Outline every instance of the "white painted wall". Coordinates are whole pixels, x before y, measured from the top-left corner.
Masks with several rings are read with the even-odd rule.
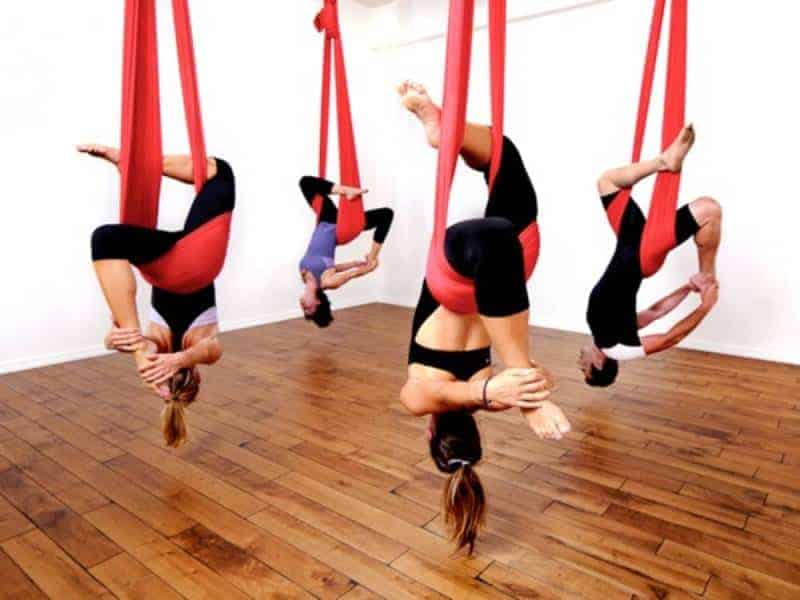
[[[689,118],[694,120],[700,137],[685,170],[682,203],[705,193],[717,197],[725,208],[724,241],[720,256],[721,300],[716,310],[684,345],[688,347],[800,363],[800,321],[795,304],[800,295],[800,247],[797,242],[798,202],[794,181],[800,88],[794,74],[800,43],[791,25],[800,19],[800,5],[776,0],[758,3],[704,0],[690,2]],[[613,0],[593,6],[514,24],[509,26],[507,130],[521,149],[538,192],[543,243],[541,260],[531,283],[534,324],[584,332],[587,295],[611,256],[614,242],[593,185],[597,174],[629,158],[651,3],[640,0]],[[409,305],[416,301],[430,232],[435,172],[435,153],[424,148],[420,126],[400,108],[390,87],[405,78],[415,78],[429,86],[435,98],[441,99],[445,39],[422,41],[391,50],[384,46],[432,36],[445,21],[446,1],[402,0],[373,13],[372,43],[381,48],[373,53],[370,118],[370,166],[376,178],[369,183],[378,196],[393,201],[398,221],[385,257],[383,300]],[[644,283],[642,305],[677,287],[697,269],[692,244],[675,251],[658,277]],[[451,202],[451,221],[479,214],[486,196],[481,178],[461,167]],[[489,117],[486,31],[475,37],[470,118],[485,122]],[[511,3],[511,15],[580,2],[564,0]],[[656,96],[647,148],[657,152],[662,98]],[[646,210],[651,187],[642,185],[636,195]]]
[[[85,140],[118,144],[121,71],[122,0],[87,0],[79,2],[28,1],[0,3],[0,168],[2,172],[4,225],[0,234],[0,263],[3,273],[0,297],[0,372],[98,353],[109,315],[90,267],[89,238],[94,227],[117,218],[118,178],[109,166],[74,153],[73,144]],[[316,156],[321,39],[310,24],[319,2],[227,2],[192,0],[191,5],[208,150],[230,160],[237,174],[238,198],[228,262],[217,286],[223,329],[300,315],[296,300],[301,290],[295,266],[306,245],[314,221],[295,185],[300,175],[316,170]],[[159,1],[165,151],[187,151],[169,3]],[[164,182],[161,226],[179,228],[193,195],[190,187]],[[358,43],[364,8],[349,2],[344,11],[354,89],[360,86],[358,58],[370,56]],[[374,300],[381,280],[367,277],[332,295],[334,306]],[[365,253],[368,239],[342,251],[343,259]],[[144,285],[139,293],[143,310],[149,295]]]
[[[0,371],[98,353],[109,315],[90,270],[88,239],[95,225],[117,218],[117,177],[108,167],[73,154],[72,145],[85,139],[115,143],[118,138],[122,1],[92,0],[73,3],[33,0],[0,4],[0,164],[3,170],[5,227],[0,235],[1,286]],[[800,363],[800,321],[792,304],[800,295],[796,225],[800,216],[793,183],[800,91],[793,74],[800,43],[792,28],[800,16],[800,6],[777,0],[755,3],[706,0],[692,2],[689,115],[697,124],[700,139],[685,172],[684,199],[712,193],[725,205],[725,237],[719,269],[724,291],[718,308],[686,346]],[[298,315],[296,261],[305,247],[312,220],[296,189],[296,178],[316,165],[320,39],[309,26],[319,2],[232,2],[191,0],[208,148],[228,159],[237,170],[238,203],[229,258],[217,289],[225,329]],[[614,243],[594,191],[595,175],[629,156],[650,3],[639,0],[612,0],[596,6],[513,24],[509,27],[508,130],[523,152],[540,196],[543,252],[531,286],[534,323],[583,332],[586,296],[610,255]],[[370,205],[393,205],[398,217],[379,273],[336,293],[336,306],[377,299],[412,305],[418,293],[431,226],[435,155],[423,147],[418,125],[399,108],[392,87],[406,76],[421,80],[441,97],[444,40],[412,42],[442,32],[446,0],[400,0],[392,6],[371,10],[352,2],[341,2],[364,183],[371,188]],[[186,145],[167,2],[160,2],[166,150],[183,151]],[[680,284],[696,268],[692,249],[687,246],[674,253],[659,277],[644,284],[644,302]],[[480,177],[461,168],[453,196],[452,220],[478,215],[485,198]],[[486,33],[476,34],[471,118],[488,119]],[[177,227],[190,204],[191,189],[165,183],[162,226]],[[508,0],[511,17],[583,3],[579,0]],[[401,49],[370,52],[368,47],[412,41]],[[344,258],[360,255],[368,240],[341,253]],[[646,205],[649,188],[636,195]]]

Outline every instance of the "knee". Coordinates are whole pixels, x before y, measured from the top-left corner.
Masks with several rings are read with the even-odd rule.
[[[596,184],[598,192],[601,196],[605,196],[615,192],[618,188],[612,181],[610,177],[610,172],[606,171],[597,179]]]
[[[113,252],[115,240],[115,225],[104,225],[95,229],[91,237],[91,242],[92,260],[101,260],[110,256]]]
[[[692,203],[692,210],[698,221],[701,224],[712,222],[721,222],[722,218],[722,208],[719,202],[713,198],[705,196],[699,198]]]

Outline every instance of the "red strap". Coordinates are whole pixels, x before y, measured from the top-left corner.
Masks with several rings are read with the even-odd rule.
[[[662,137],[662,149],[668,147],[681,131],[685,123],[688,10],[687,0],[671,0],[670,35]],[[657,176],[640,252],[642,269],[645,276],[650,276],[659,270],[667,254],[675,245],[675,216],[682,173],[661,172]],[[656,0],[651,27],[640,98],[632,158],[633,163],[639,162],[641,158],[664,19],[666,0]],[[631,195],[631,189],[622,191],[609,208],[608,217],[614,230],[619,232],[620,224]]]
[[[451,0],[449,18],[443,107],[441,118],[441,140],[439,149],[434,226],[425,278],[433,295],[441,304],[453,311],[465,314],[477,312],[473,282],[454,271],[444,254],[444,247],[449,201],[456,167],[464,137],[471,61],[474,14],[474,0]],[[501,163],[503,142],[506,19],[506,0],[489,0],[489,17],[493,137],[492,160],[490,168],[490,188],[492,187]],[[524,232],[531,249],[538,246],[538,228],[532,227]],[[536,259],[527,261],[532,267]]]
[[[163,160],[159,90],[156,9],[155,0],[126,0],[123,60],[123,89],[120,169],[121,175],[121,222],[151,228],[156,227]],[[206,179],[207,170],[190,20],[187,0],[173,0],[173,11],[186,118],[194,168],[195,187],[199,191]]]
[[[326,178],[331,95],[330,85],[332,62],[332,54],[335,67],[340,171],[340,180],[342,184],[354,187],[361,187],[343,49],[338,18],[337,0],[325,0],[325,5],[315,19],[315,25],[319,31],[324,32],[321,112],[320,126],[319,177]],[[363,203],[363,199],[359,197],[351,200],[342,197],[339,204],[337,224],[337,244],[345,244],[356,238],[363,230],[366,224]],[[318,216],[322,209],[322,197],[317,197],[312,204]]]
[[[120,166],[121,178],[121,222],[150,228],[157,226],[160,187],[163,163],[159,89],[156,8],[155,0],[126,0],[124,42],[122,125]],[[227,249],[232,216],[230,212],[213,219],[183,238],[165,255],[138,268],[145,279],[155,286],[176,293],[192,293],[212,283],[222,269]],[[207,161],[201,116],[188,0],[173,0],[172,4],[185,113],[192,157],[195,188],[199,192],[207,179]]]

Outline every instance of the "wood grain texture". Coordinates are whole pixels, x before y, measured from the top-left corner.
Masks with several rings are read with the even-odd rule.
[[[560,380],[556,397],[576,427],[560,444],[537,440],[514,412],[478,415],[485,455],[478,469],[489,499],[489,516],[474,557],[454,556],[439,511],[443,479],[427,456],[426,421],[409,416],[399,403],[411,317],[409,309],[377,304],[340,311],[333,327],[322,331],[299,319],[222,335],[226,355],[220,365],[206,372],[200,399],[189,409],[190,444],[176,451],[164,448],[157,426],[161,402],[143,389],[127,356],[116,355],[0,376],[0,598],[314,598],[356,600],[383,598],[517,598],[622,600],[636,598],[799,598],[800,582],[800,367],[679,350],[627,365],[612,389],[589,389],[573,363],[585,336],[545,329],[530,330],[536,355]]]

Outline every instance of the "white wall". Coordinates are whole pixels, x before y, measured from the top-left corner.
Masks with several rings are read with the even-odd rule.
[[[97,353],[109,316],[90,268],[88,241],[94,226],[117,218],[117,177],[108,167],[73,153],[73,143],[88,140],[116,143],[118,136],[122,0],[32,1],[0,4],[0,146],[5,222],[0,238],[0,316],[0,372]],[[792,304],[800,295],[796,228],[800,212],[792,179],[800,122],[796,115],[800,95],[794,74],[800,43],[792,28],[800,16],[800,5],[776,0],[754,3],[705,0],[691,3],[689,115],[697,124],[699,139],[686,171],[683,198],[712,193],[725,205],[725,237],[719,265],[724,294],[716,311],[687,342],[688,346],[800,363],[800,322]],[[230,160],[237,171],[238,202],[228,262],[217,289],[225,329],[298,315],[296,262],[307,242],[312,220],[295,187],[298,176],[316,167],[320,40],[309,23],[320,2],[229,2],[191,0],[208,149]],[[584,314],[587,295],[611,253],[614,244],[594,190],[595,175],[629,156],[650,3],[639,0],[611,0],[591,7],[513,24],[509,27],[508,130],[522,150],[539,194],[544,250],[531,286],[534,323],[585,332]],[[407,76],[421,80],[441,97],[444,39],[373,52],[369,48],[441,33],[445,19],[446,0],[402,0],[387,8],[367,10],[350,0],[342,4],[356,126],[364,181],[372,190],[368,203],[393,205],[398,216],[379,273],[336,293],[336,306],[378,298],[409,305],[416,302],[431,226],[435,155],[423,147],[418,125],[399,108],[392,86]],[[167,1],[161,3],[162,80],[166,150],[183,151],[186,145]],[[681,283],[696,267],[691,246],[676,251],[659,277],[645,283],[642,299],[647,301]],[[460,169],[450,214],[453,220],[478,214],[485,199],[480,177]],[[486,33],[476,34],[471,118],[488,119]],[[165,182],[162,226],[177,228],[190,203],[191,189]],[[508,0],[511,17],[583,3],[579,0]],[[369,240],[342,251],[342,257],[361,255]],[[660,98],[651,121],[657,134]],[[649,188],[636,195],[646,205]],[[144,309],[147,297],[144,285],[139,298]]]
[[[792,24],[800,20],[800,5],[774,0],[758,3],[705,0],[690,3],[689,118],[696,122],[699,139],[685,170],[682,202],[707,194],[717,197],[725,208],[724,239],[718,268],[723,291],[717,309],[684,345],[688,347],[800,363],[800,319],[794,304],[800,296],[800,247],[797,240],[798,200],[794,182],[800,89],[795,76],[800,45]],[[593,185],[597,174],[629,158],[651,3],[640,0],[613,0],[589,7],[517,23],[509,26],[507,130],[521,149],[539,195],[543,244],[540,263],[531,283],[534,324],[584,332],[587,295],[610,259],[614,242]],[[407,77],[427,84],[435,98],[441,99],[445,39],[428,40],[391,50],[384,46],[428,36],[437,31],[430,23],[445,23],[446,1],[401,0],[395,5],[373,12],[373,52],[370,118],[372,189],[395,204],[397,224],[385,254],[383,299],[410,306],[416,301],[430,232],[435,172],[435,153],[424,150],[420,126],[400,108],[390,87]],[[649,302],[684,282],[698,268],[692,243],[674,252],[659,276],[644,283],[640,303]],[[485,122],[489,117],[486,31],[475,34],[470,118]],[[479,214],[486,196],[481,178],[461,167],[451,201],[451,221]],[[656,96],[647,148],[657,152],[662,98]],[[557,7],[559,0],[526,3],[528,11]],[[641,186],[636,196],[647,209],[650,186]],[[519,17],[522,4],[511,1],[510,10]]]
[[[0,234],[0,263],[3,273],[0,297],[0,372],[98,353],[110,317],[91,270],[89,236],[97,225],[117,219],[118,178],[109,166],[74,153],[73,145],[84,140],[118,144],[123,0],[86,0],[79,2],[28,1],[0,3],[0,168],[3,180],[4,225]],[[237,174],[237,206],[227,264],[217,286],[223,329],[300,315],[297,300],[301,287],[296,270],[314,221],[295,184],[300,175],[316,170],[316,156],[321,39],[310,23],[320,2],[227,2],[192,0],[191,5],[208,150],[230,160]],[[162,89],[165,151],[187,151],[169,3],[159,1]],[[370,55],[359,45],[364,9],[348,2],[344,14],[354,90],[361,84],[358,59]],[[179,228],[193,194],[190,187],[164,182],[161,226]],[[333,295],[335,307],[376,299],[381,280],[366,278]],[[364,254],[368,239],[342,251],[342,258]],[[141,309],[147,306],[148,292],[144,284],[140,290]]]

